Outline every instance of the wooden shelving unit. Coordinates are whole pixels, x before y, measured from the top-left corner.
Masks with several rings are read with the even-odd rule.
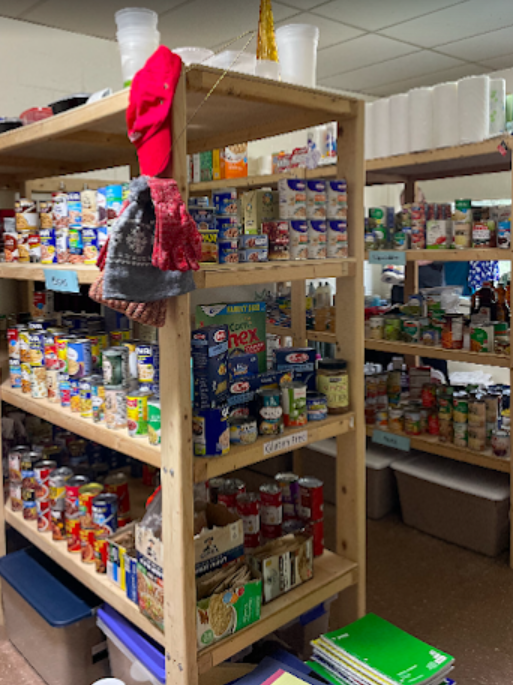
[[[414,199],[416,182],[428,179],[438,179],[498,172],[512,171],[512,155],[509,149],[504,156],[498,149],[504,135],[483,142],[371,160],[367,162],[367,185],[404,182],[407,201]],[[462,350],[447,350],[398,342],[367,340],[365,344],[366,349],[376,350],[406,355],[429,357],[496,367],[510,368],[510,385],[513,385],[513,358],[500,355],[475,353]],[[405,293],[410,294],[418,289],[417,262],[426,260],[439,261],[478,261],[497,260],[510,261],[513,267],[513,251],[495,248],[473,248],[461,250],[407,250],[406,255]],[[411,447],[438,455],[495,470],[511,473],[513,460],[495,458],[489,449],[483,453],[456,447],[450,443],[441,443],[436,439],[424,435],[410,438]],[[512,525],[510,563],[513,569],[513,529]],[[372,435],[373,427],[367,425],[367,434]],[[513,492],[513,478],[511,478],[512,496]],[[513,301],[509,304],[513,309]]]
[[[292,281],[295,303],[304,302],[305,279],[333,277],[347,296],[336,305],[336,353],[348,361],[352,413],[285,432],[298,447],[329,437],[336,437],[338,449],[336,478],[337,496],[337,548],[316,560],[314,579],[263,608],[261,621],[197,653],[193,532],[193,483],[252,464],[291,449],[261,438],[253,446],[234,448],[221,459],[193,458],[189,366],[183,362],[190,358],[190,297],[186,295],[168,300],[166,325],[160,332],[162,443],[160,448],[88,420],[45,400],[36,400],[4,384],[0,387],[2,400],[82,436],[94,440],[161,469],[163,501],[165,632],[160,634],[112,584],[66,551],[65,546],[52,541],[0,502],[0,554],[5,554],[4,523],[10,524],[165,648],[168,684],[197,685],[199,676],[245,647],[339,592],[347,590],[332,606],[331,614],[334,627],[355,619],[365,611],[365,445],[363,366],[363,246],[359,230],[363,223],[364,162],[363,155],[363,102],[323,91],[299,87],[235,73],[224,76],[199,111],[199,106],[223,73],[219,70],[194,66],[181,76],[173,103],[173,174],[185,200],[188,196],[186,154],[275,135],[331,121],[340,121],[339,164],[325,173],[348,179],[349,259],[206,266],[194,275],[198,289]],[[126,90],[108,98],[0,136],[0,181],[23,184],[30,180],[129,164],[133,175],[138,174],[135,150],[126,137],[125,111],[129,97]],[[46,267],[75,271],[80,284],[92,284],[98,272],[95,267],[68,265],[59,267],[30,264],[0,264],[0,278],[30,282],[44,280]],[[245,187],[257,187],[262,179],[247,179]]]

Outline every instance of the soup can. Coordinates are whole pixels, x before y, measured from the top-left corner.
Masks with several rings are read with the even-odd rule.
[[[103,378],[99,376],[93,376],[91,380],[92,405],[93,421],[96,423],[103,421],[105,417],[105,387],[103,383]]]
[[[129,355],[128,350],[124,347],[119,346],[109,348],[103,351],[102,356],[102,362],[104,385],[115,387],[121,386],[128,382],[129,376],[129,363],[128,359]]]
[[[322,555],[324,551],[324,523],[323,518],[317,521],[313,521],[309,522],[306,528],[307,533],[311,535],[313,539],[313,553],[315,558]]]
[[[21,467],[23,455],[29,452],[31,450],[26,446],[17,446],[10,449],[8,455],[9,482],[17,482],[21,483],[22,479]]]
[[[155,383],[157,356],[158,356],[157,345],[149,343],[145,343],[137,346],[137,375],[138,379],[141,384],[151,384]]]
[[[283,513],[282,490],[278,483],[266,483],[259,487],[261,507],[261,520],[263,525],[281,525],[283,518]]]
[[[82,418],[91,419],[93,418],[92,395],[91,377],[84,377],[80,382],[80,413]]]
[[[293,473],[280,473],[274,477],[282,492],[283,516],[284,520],[296,518],[299,505],[299,477]]]
[[[128,433],[130,437],[136,437],[143,436],[148,434],[148,406],[149,392],[139,391],[127,394],[126,400],[127,412],[127,421]]]
[[[284,425],[290,427],[305,426],[308,420],[307,415],[307,387],[305,383],[299,382],[290,382],[283,384],[281,388]]]
[[[259,546],[260,542],[260,506],[258,494],[251,492],[249,493],[238,493],[236,497],[236,510],[243,522],[244,538],[244,548],[255,548]]]
[[[37,524],[39,533],[50,532],[51,530],[51,514],[50,503],[47,501],[37,501]]]
[[[323,518],[324,505],[323,492],[323,482],[313,477],[305,477],[298,480],[299,488],[299,507],[298,514],[301,519],[309,521],[316,521]]]
[[[65,511],[51,509],[51,521],[52,539],[56,541],[66,540]]]
[[[79,494],[80,488],[89,483],[89,478],[82,475],[74,475],[66,481],[66,492],[65,509],[67,518],[79,518],[80,514],[80,505]]]
[[[52,510],[65,512],[66,506],[66,483],[73,475],[72,470],[68,467],[61,467],[56,469],[50,474],[48,482],[49,488],[49,499]]]
[[[68,372],[71,379],[81,379],[92,374],[92,366],[91,341],[86,338],[74,339],[68,341],[67,359],[68,361]]]
[[[11,508],[12,512],[17,512],[22,511],[23,507],[22,494],[22,487],[20,481],[9,481],[9,496]]]
[[[96,496],[92,503],[92,518],[95,528],[100,530],[104,535],[109,535],[117,531],[118,525],[118,498],[115,493],[106,492]]]
[[[261,388],[256,392],[258,429],[260,435],[280,435],[283,431],[283,412],[281,404],[281,393],[280,389],[273,389]]]
[[[126,392],[123,386],[117,386],[113,387],[105,387],[105,420],[108,428],[114,430],[123,429],[127,427],[126,394]]]
[[[88,564],[95,564],[95,553],[94,549],[96,537],[96,530],[93,528],[83,528],[81,527],[79,531],[80,549],[82,562]]]
[[[499,430],[494,430],[492,434],[491,443],[492,449],[494,456],[501,458],[506,458],[509,456],[510,448],[510,435],[507,431]]]
[[[109,332],[109,338],[111,347],[121,346],[123,342],[130,339],[130,330],[124,330],[118,329],[120,330],[114,330]]]
[[[29,521],[37,521],[37,502],[34,500],[22,500],[22,507],[23,519]]]
[[[36,484],[36,499],[40,502],[50,503],[50,477],[52,473],[56,469],[57,465],[56,461],[50,460],[44,460],[36,463],[34,468]]]
[[[97,573],[106,573],[109,553],[109,543],[104,533],[100,530],[95,530],[95,537],[94,551],[95,561],[95,569]]]
[[[326,420],[328,412],[327,405],[327,398],[324,394],[313,391],[308,391],[306,397],[307,415],[308,421],[315,421]]]
[[[461,422],[453,421],[453,441],[455,446],[459,447],[466,448],[468,443],[468,424],[465,422]]]
[[[76,413],[80,413],[81,409],[80,386],[80,379],[71,379],[71,377],[69,381],[70,385],[70,408],[72,412]]]
[[[89,529],[94,528],[92,513],[92,505],[94,498],[102,492],[103,492],[103,486],[98,483],[87,483],[80,487],[79,492],[79,501],[80,523],[82,529]]]

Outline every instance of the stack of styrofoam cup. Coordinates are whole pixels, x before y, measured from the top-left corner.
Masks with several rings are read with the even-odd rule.
[[[281,70],[281,76],[283,81],[300,85],[312,87],[316,86],[317,53],[319,38],[319,27],[307,24],[290,24],[276,29],[276,38]]]
[[[115,17],[118,30],[117,38],[120,51],[123,80],[125,87],[130,84],[136,72],[143,67],[146,61],[160,45],[160,34],[157,29],[158,15],[152,10],[141,8],[126,8],[116,12]]]

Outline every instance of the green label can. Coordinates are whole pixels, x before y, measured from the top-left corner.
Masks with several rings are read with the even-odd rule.
[[[109,348],[103,351],[102,359],[103,377],[106,386],[122,386],[128,379],[128,350],[123,346]]]
[[[127,395],[127,423],[128,433],[130,437],[134,437],[146,435],[148,434],[148,393],[140,392],[136,392]]]
[[[154,399],[148,401],[147,405],[148,413],[148,429],[147,429],[150,445],[159,445],[161,442],[161,405],[159,399],[153,400]]]

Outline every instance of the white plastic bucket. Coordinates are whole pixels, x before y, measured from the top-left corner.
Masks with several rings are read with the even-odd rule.
[[[125,8],[114,13],[118,31],[133,28],[145,28],[151,30],[157,30],[158,14],[152,10],[144,8]]]
[[[291,83],[312,87],[316,87],[317,52],[319,37],[319,29],[313,25],[305,24],[291,24],[276,29],[276,37],[280,63],[282,80]]]
[[[214,56],[214,52],[208,49],[199,47],[180,47],[178,48],[173,48],[172,52],[180,56],[184,64],[188,65],[191,64],[200,64],[208,60]]]
[[[230,70],[253,75],[255,74],[256,56],[253,54],[242,52],[235,50],[226,50],[209,58],[206,65],[226,70]]]
[[[121,59],[121,66],[124,86],[129,86],[136,72],[142,68],[149,57],[156,51],[159,46],[160,40],[160,32],[155,32],[150,36],[133,37],[118,41]]]

